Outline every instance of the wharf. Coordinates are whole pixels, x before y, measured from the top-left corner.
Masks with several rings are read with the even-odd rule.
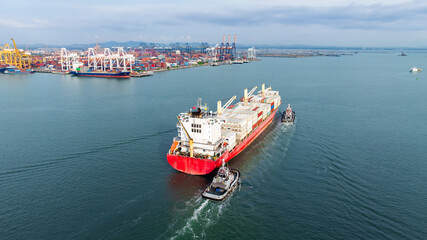
[[[164,68],[153,70],[153,72],[161,72],[175,70],[185,69],[198,67],[207,66],[208,64],[209,63],[204,63],[202,64],[193,65],[185,66],[177,66],[168,68]]]
[[[34,72],[41,73],[52,73],[52,70],[48,69],[41,69],[39,68],[37,69],[38,68],[34,69]]]
[[[259,53],[258,56],[263,57],[269,57],[288,58],[296,58],[315,57],[319,57],[317,56],[324,57],[335,57],[348,56],[352,56],[352,54],[344,53],[324,53],[310,52],[308,53]]]
[[[150,71],[148,72],[134,72],[130,73],[130,76],[133,77],[143,77],[152,76],[153,74],[154,73]]]

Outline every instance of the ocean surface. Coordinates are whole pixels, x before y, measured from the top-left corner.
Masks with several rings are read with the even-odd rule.
[[[407,57],[399,57],[397,52],[364,52],[352,56],[297,58],[267,58],[247,64],[197,68],[157,73],[152,77],[123,80],[86,78],[41,73],[14,76],[0,75],[0,239],[201,239],[427,239],[427,72],[409,74],[410,67],[427,68],[427,52],[409,52]],[[213,176],[191,176],[177,172],[167,164],[166,154],[176,133],[176,114],[190,110],[199,96],[215,110],[217,100],[226,100],[234,95],[241,97],[244,90],[263,83],[280,91],[283,103],[279,110],[283,111],[289,102],[296,113],[296,123],[288,126],[281,124],[277,113],[275,121],[247,150],[229,163],[242,172],[242,187],[224,202],[212,202],[201,198],[201,193]]]

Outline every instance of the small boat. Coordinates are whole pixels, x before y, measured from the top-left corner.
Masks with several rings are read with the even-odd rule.
[[[32,69],[18,68],[14,66],[10,67],[8,67],[1,70],[2,73],[7,74],[30,74],[34,73],[34,70]]]
[[[207,198],[212,200],[221,201],[227,198],[235,188],[239,185],[240,181],[240,171],[226,167],[224,161],[222,165],[219,169],[216,176],[214,177],[212,182],[206,190],[202,194],[203,198]]]
[[[402,51],[400,52],[402,53],[397,56],[407,56],[407,54],[406,54]]]
[[[295,119],[295,113],[292,109],[289,103],[288,106],[286,110],[283,114],[281,120],[282,122],[289,123],[293,123]]]
[[[410,72],[414,72],[412,73],[417,72],[422,72],[422,69],[421,69],[414,67],[410,69]]]

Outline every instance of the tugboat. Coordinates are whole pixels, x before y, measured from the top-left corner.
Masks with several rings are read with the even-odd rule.
[[[230,194],[237,186],[240,182],[240,173],[238,170],[232,169],[225,167],[225,162],[223,161],[222,165],[218,171],[216,176],[214,177],[212,182],[206,190],[202,194],[203,198],[207,198],[212,200],[221,201],[227,198]]]
[[[293,123],[295,119],[295,113],[292,109],[289,103],[288,106],[286,110],[283,114],[281,120],[282,122],[289,123]]]
[[[421,69],[414,67],[410,69],[410,72],[414,73],[417,72],[422,72],[422,69]]]

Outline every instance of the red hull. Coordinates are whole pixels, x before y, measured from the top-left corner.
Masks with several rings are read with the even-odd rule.
[[[90,77],[105,78],[129,78],[132,76],[126,75],[122,76],[116,75],[118,76],[102,75],[94,75],[86,74],[88,75],[84,75],[84,77]]]
[[[169,164],[174,168],[179,171],[190,174],[195,175],[205,175],[210,173],[217,168],[221,166],[223,158],[227,162],[236,156],[252,143],[271,123],[277,110],[271,113],[269,117],[268,117],[246,138],[231,152],[226,151],[225,153],[215,160],[207,159],[195,158],[171,154],[167,154],[167,159]]]

